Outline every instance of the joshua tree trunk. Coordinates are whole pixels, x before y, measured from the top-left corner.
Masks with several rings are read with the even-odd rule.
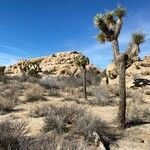
[[[109,85],[109,78],[107,74],[106,77],[106,85]]]
[[[113,55],[114,61],[116,61],[117,57],[119,54],[119,44],[117,39],[116,39],[112,41]]]
[[[118,117],[119,121],[119,127],[120,129],[124,129],[126,124],[126,79],[125,81],[126,75],[126,54],[123,54],[121,59],[120,61],[119,76],[119,91],[120,89],[119,94],[120,98],[119,105]]]
[[[83,83],[84,93],[85,100],[87,100],[87,96],[86,83],[86,68],[84,68],[84,78],[83,81],[84,79]]]

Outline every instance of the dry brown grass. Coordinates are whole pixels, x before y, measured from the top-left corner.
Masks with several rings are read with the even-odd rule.
[[[11,99],[4,97],[0,96],[0,112],[3,113],[12,111],[13,109],[17,104],[16,100],[15,99]]]
[[[40,85],[36,84],[29,84],[27,90],[25,91],[25,95],[26,101],[32,102],[45,99],[44,96],[45,91],[44,88],[43,89]]]
[[[3,120],[0,124],[0,149],[9,150],[19,150],[22,142],[25,140],[25,137],[28,132],[27,125],[27,123],[23,121],[12,120],[9,118],[6,119],[8,120]]]

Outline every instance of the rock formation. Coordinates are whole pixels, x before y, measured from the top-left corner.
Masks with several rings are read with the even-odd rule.
[[[36,58],[27,60],[23,60],[18,63],[11,66],[7,67],[5,73],[10,74],[20,74],[21,72],[20,68],[20,64],[24,64],[28,62],[34,63],[39,63],[43,73],[45,74],[56,75],[74,75],[76,76],[81,74],[82,70],[78,67],[77,66],[75,61],[77,57],[81,57],[84,56],[80,53],[76,51],[72,51],[74,52],[63,52],[57,53],[53,55],[44,57]],[[87,67],[87,71],[91,73],[95,74],[95,75],[100,73],[100,69],[99,71],[94,65],[90,64]]]

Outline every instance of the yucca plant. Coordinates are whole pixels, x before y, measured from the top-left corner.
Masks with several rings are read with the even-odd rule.
[[[83,86],[84,92],[84,96],[86,101],[87,99],[87,92],[86,88],[87,82],[86,84],[87,80],[86,77],[87,75],[86,74],[87,70],[86,72],[86,67],[89,63],[89,59],[87,57],[83,56],[81,58],[79,57],[76,58],[76,64],[77,66],[82,68],[84,72],[83,74],[84,78]]]
[[[7,68],[4,66],[0,66],[0,75],[4,75],[5,69]]]

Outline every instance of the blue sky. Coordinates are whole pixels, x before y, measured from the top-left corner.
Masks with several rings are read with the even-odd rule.
[[[130,33],[141,30],[146,34],[146,42],[142,45],[141,50],[141,58],[145,55],[150,55],[150,0],[82,0],[0,0],[0,65],[8,65],[17,62],[19,59],[50,55],[57,52],[64,51],[78,50],[89,57],[92,63],[93,63],[101,68],[105,68],[111,61],[112,57],[112,52],[111,45],[109,44],[102,45],[96,41],[95,37],[98,32],[93,23],[93,17],[98,13],[113,9],[119,4],[123,5],[128,9],[127,15],[124,20],[123,29],[120,36],[120,43],[122,52],[126,48],[130,39]]]

